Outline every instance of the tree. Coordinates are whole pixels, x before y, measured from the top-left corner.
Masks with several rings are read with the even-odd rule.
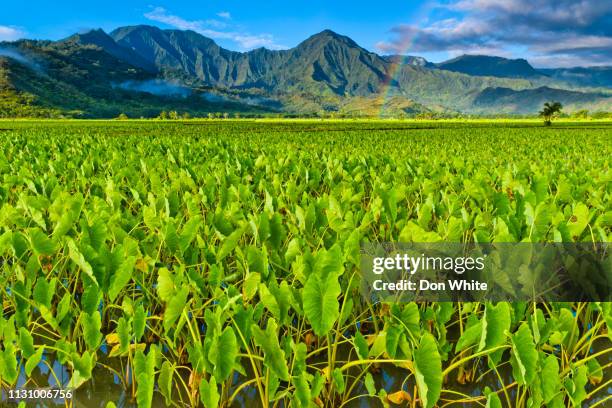
[[[168,113],[166,111],[162,111],[162,113],[161,111],[158,117],[158,119],[164,120],[168,119]]]
[[[179,115],[177,111],[170,111],[168,115],[169,119],[172,120],[177,120],[179,119]]]
[[[127,120],[128,118],[128,117],[125,113],[121,113],[117,118],[119,120]]]
[[[589,115],[589,111],[585,109],[577,111],[572,115],[575,118],[583,119],[587,119]]]
[[[557,117],[560,113],[563,105],[559,102],[545,102],[543,109],[539,112],[539,116],[543,118],[545,126],[550,126],[553,119]]]

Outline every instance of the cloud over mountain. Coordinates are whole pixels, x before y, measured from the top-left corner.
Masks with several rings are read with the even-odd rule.
[[[278,49],[287,48],[275,43],[272,34],[253,34],[227,29],[231,28],[227,22],[231,17],[230,12],[221,12],[216,15],[225,21],[211,19],[207,20],[188,20],[173,14],[162,7],[156,7],[144,14],[145,18],[182,30],[190,30],[214,39],[223,39],[230,40],[237,43],[242,50],[247,50],[260,47],[265,47],[271,49]]]
[[[0,41],[13,41],[23,37],[25,33],[19,29],[15,27],[10,26],[0,25]]]
[[[529,58],[537,66],[547,66],[551,64],[568,66],[583,65],[610,65],[612,61],[612,3],[608,1],[564,0],[462,0],[435,4],[429,13],[434,17],[425,21],[434,21],[418,25],[404,24],[391,28],[394,37],[391,41],[379,42],[376,47],[385,52],[428,52],[445,51],[452,55],[484,53],[509,56],[518,53]]]

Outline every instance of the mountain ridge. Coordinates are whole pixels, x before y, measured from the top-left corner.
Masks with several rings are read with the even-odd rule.
[[[542,75],[526,60],[522,58],[512,59],[496,56],[465,54],[445,61],[435,64],[437,68],[477,76],[492,76],[514,78],[529,78],[538,77]]]
[[[194,31],[166,29],[148,25],[121,26],[107,34],[100,29],[75,34],[60,41],[21,41],[0,44],[0,49],[8,47],[15,52],[27,54],[49,69],[45,73],[58,83],[78,88],[91,102],[78,105],[78,109],[91,110],[96,97],[111,101],[115,92],[117,98],[133,99],[135,91],[142,98],[151,98],[149,82],[155,86],[157,98],[175,99],[176,106],[189,106],[180,97],[198,95],[210,102],[237,103],[238,110],[242,99],[251,107],[260,103],[264,112],[272,107],[291,114],[317,114],[321,112],[386,112],[390,115],[399,115],[450,111],[483,114],[502,111],[512,113],[534,113],[533,103],[519,103],[531,95],[526,90],[548,87],[557,91],[540,91],[537,95],[555,95],[564,105],[608,108],[611,104],[609,91],[602,93],[588,88],[591,84],[584,73],[593,72],[593,85],[606,87],[608,76],[607,70],[545,71],[535,69],[524,59],[511,60],[500,57],[466,55],[435,64],[417,56],[381,56],[360,46],[349,37],[327,29],[315,34],[288,50],[272,50],[261,48],[243,52],[228,50],[220,46],[213,40]],[[13,80],[21,85],[14,88],[35,95],[34,100],[52,107],[54,103],[47,95],[36,98],[37,91],[23,81]],[[165,96],[161,93],[166,85],[187,90]],[[379,108],[363,109],[368,103]],[[170,101],[154,102],[156,107]],[[89,84],[84,78],[93,79]]]

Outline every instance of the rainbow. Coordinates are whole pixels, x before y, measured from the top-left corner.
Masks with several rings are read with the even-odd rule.
[[[397,81],[398,74],[401,72],[401,68],[406,62],[407,56],[405,54],[414,48],[413,45],[416,38],[416,32],[408,36],[404,36],[399,43],[396,43],[396,55],[400,57],[397,62],[393,62],[383,83],[380,94],[381,96],[381,106],[379,114],[379,117],[384,117],[385,105],[391,96],[394,85]],[[422,7],[416,20],[427,20],[427,16],[431,9],[435,7],[435,3],[427,2]]]

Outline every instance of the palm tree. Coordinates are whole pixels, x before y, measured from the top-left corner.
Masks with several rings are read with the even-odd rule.
[[[556,117],[560,113],[563,105],[559,102],[545,102],[543,109],[539,112],[539,116],[543,118],[545,126],[550,126],[552,122],[552,119]]]

